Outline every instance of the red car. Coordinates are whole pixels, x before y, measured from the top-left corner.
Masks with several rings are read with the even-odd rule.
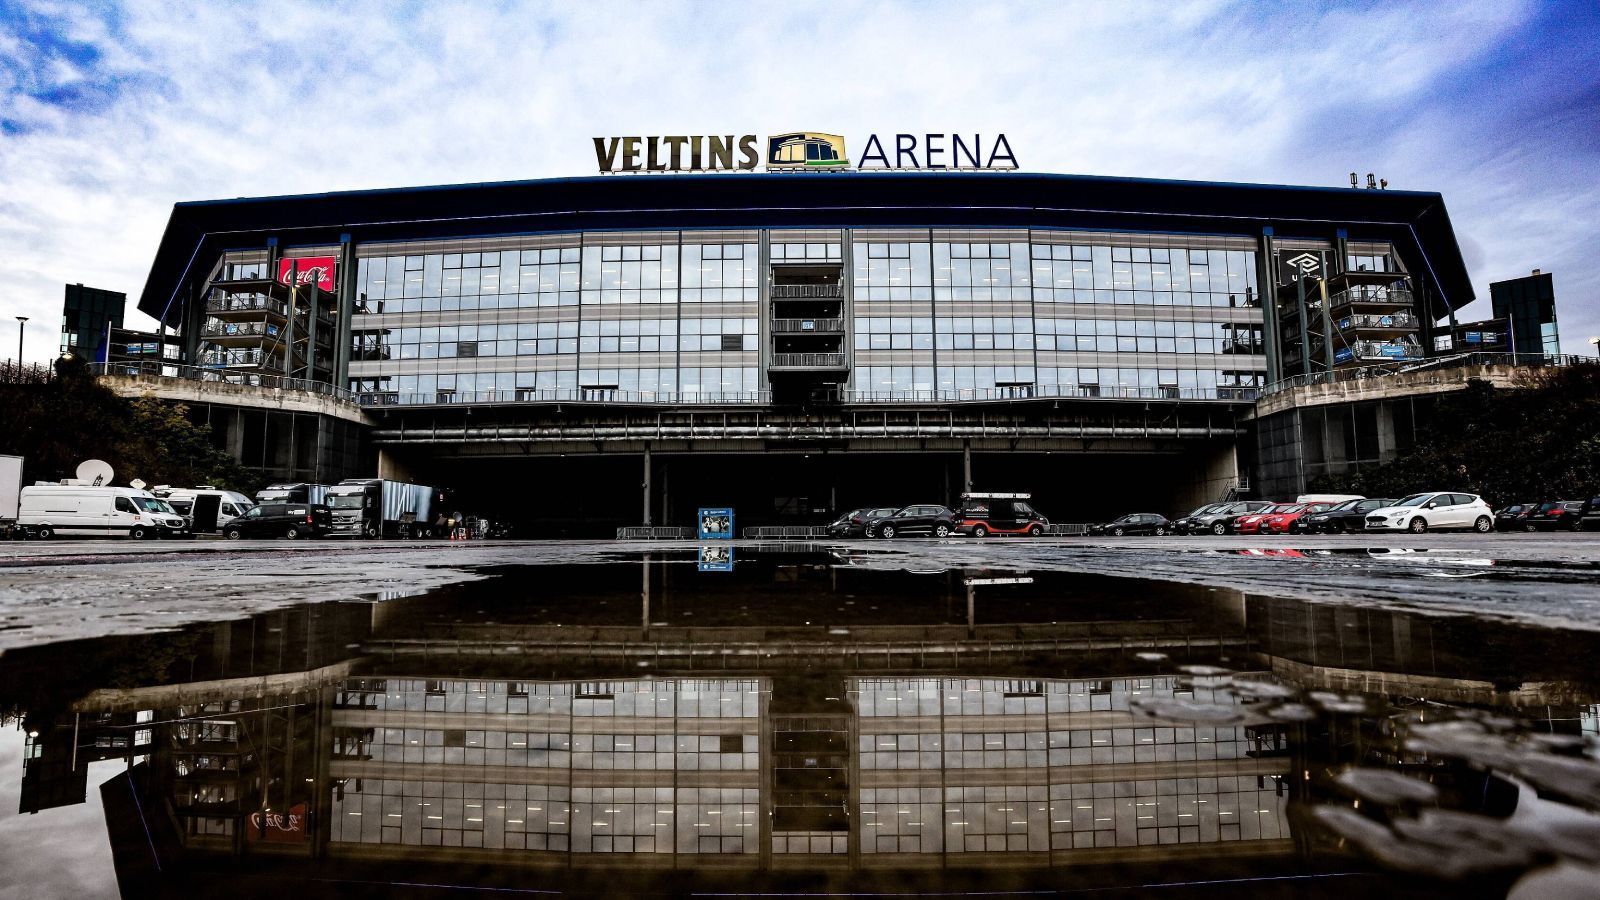
[[[1333,504],[1329,503],[1312,503],[1301,505],[1296,505],[1293,509],[1283,512],[1267,515],[1260,524],[1260,529],[1262,533],[1287,534],[1294,522],[1304,515],[1324,511],[1331,508]]]
[[[1253,513],[1241,516],[1235,519],[1231,527],[1235,534],[1259,534],[1265,531],[1263,523],[1269,518],[1276,516],[1303,510],[1303,504],[1287,503],[1281,503],[1266,508]]]

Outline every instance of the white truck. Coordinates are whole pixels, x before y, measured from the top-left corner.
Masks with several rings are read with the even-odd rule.
[[[144,538],[190,537],[189,523],[164,502],[147,491],[128,487],[67,483],[41,482],[21,489],[17,524],[36,538],[49,539],[59,535]]]
[[[24,458],[19,456],[0,455],[0,535],[9,536],[17,521]]]

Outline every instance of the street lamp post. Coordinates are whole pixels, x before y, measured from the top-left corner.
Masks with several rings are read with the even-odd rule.
[[[23,352],[25,325],[30,317],[20,315],[15,317],[19,323],[18,353],[17,364],[20,370],[23,360]]]

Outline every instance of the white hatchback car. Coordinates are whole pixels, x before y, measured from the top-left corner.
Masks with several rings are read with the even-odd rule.
[[[1419,535],[1429,530],[1466,529],[1489,534],[1493,529],[1493,511],[1480,496],[1462,493],[1429,492],[1410,495],[1391,506],[1377,509],[1368,513],[1365,520],[1367,531],[1405,531]]]

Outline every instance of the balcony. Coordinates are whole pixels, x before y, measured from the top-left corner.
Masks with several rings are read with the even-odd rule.
[[[205,367],[218,368],[253,368],[276,369],[281,367],[281,355],[272,349],[250,349],[248,350],[230,350],[208,351],[200,353],[200,364]]]
[[[846,355],[842,353],[774,353],[771,358],[768,368],[772,370],[841,370],[847,368]]]
[[[287,306],[285,302],[257,294],[215,295],[205,303],[205,311],[212,316],[236,318],[245,313],[268,314],[282,319],[287,317]]]
[[[274,322],[214,322],[204,325],[201,330],[201,336],[210,342],[224,346],[252,345],[260,342],[262,338],[275,339],[282,337],[284,330],[283,326]]]
[[[1348,306],[1380,307],[1390,309],[1411,309],[1414,305],[1414,293],[1408,289],[1372,286],[1358,286],[1330,296],[1330,310]]]
[[[781,318],[772,320],[772,333],[798,333],[841,334],[844,330],[843,318],[800,319],[796,318]]]
[[[1334,322],[1338,331],[1378,331],[1392,333],[1415,331],[1419,328],[1419,318],[1409,313],[1402,312],[1389,314],[1354,314],[1342,316]]]
[[[843,297],[843,284],[803,284],[801,285],[772,285],[770,298],[775,299],[838,299]]]

